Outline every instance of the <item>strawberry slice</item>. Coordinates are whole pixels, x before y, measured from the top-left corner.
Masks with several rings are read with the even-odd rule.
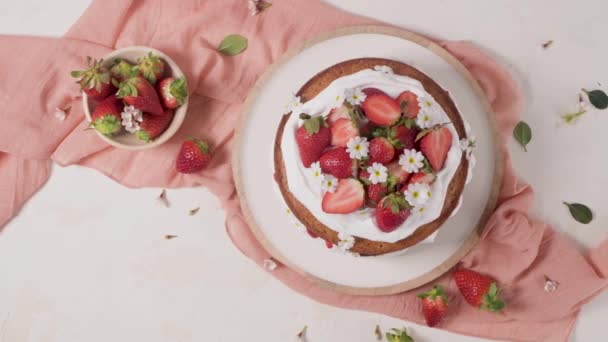
[[[436,172],[443,168],[447,155],[452,144],[452,135],[450,131],[447,127],[441,127],[439,128],[431,129],[431,131],[423,137],[420,143],[420,147],[423,154],[425,155],[431,166]]]
[[[308,168],[313,163],[319,160],[325,148],[329,146],[331,139],[331,133],[324,120],[323,117],[315,117],[313,118],[305,114],[301,114],[300,118],[304,120],[304,124],[296,130],[295,136],[300,156],[304,166]]]
[[[365,196],[365,191],[362,184],[357,180],[352,178],[340,180],[334,193],[328,192],[325,193],[322,200],[322,210],[327,213],[336,214],[349,214],[359,209],[363,204]]]
[[[359,129],[355,125],[350,118],[345,119],[339,119],[334,122],[330,124],[331,136],[331,145],[338,147],[346,147],[348,141],[352,138],[359,136]]]
[[[404,115],[408,118],[416,118],[419,112],[420,108],[419,102],[418,100],[418,96],[413,93],[409,91],[404,91],[397,97],[397,101]]]
[[[444,290],[441,285],[436,285],[430,290],[426,292],[420,294],[416,296],[422,300],[422,309],[424,317],[426,322],[429,327],[433,327],[440,323],[443,318],[447,315],[448,307],[447,298]]]
[[[399,161],[395,161],[387,165],[387,167],[389,174],[394,176],[395,177],[397,182],[396,184],[405,185],[407,181],[410,174],[406,171],[403,168],[398,162]]]
[[[320,158],[320,166],[323,172],[330,174],[338,178],[347,178],[353,176],[357,169],[358,165],[357,161],[350,158],[349,153],[345,150],[347,149],[342,147],[330,150],[324,153]]]
[[[381,231],[388,233],[393,231],[403,224],[410,214],[410,208],[402,194],[398,193],[391,193],[379,202],[375,214],[376,224]]]
[[[373,164],[375,162],[383,164],[387,164],[393,159],[395,152],[393,145],[385,138],[381,137],[376,138],[372,139],[369,145],[370,164]]]
[[[349,110],[349,108],[345,105],[341,105],[340,107],[334,108],[331,110],[327,118],[327,121],[330,125],[340,119],[350,119]]]
[[[427,184],[431,184],[435,181],[436,177],[436,175],[432,173],[429,173],[420,172],[413,174],[408,183],[409,184],[420,183]]]
[[[395,100],[385,94],[374,94],[366,98],[362,105],[362,107],[368,119],[377,125],[384,127],[388,127],[398,121],[401,116],[401,111],[399,106]]]
[[[370,87],[369,88],[365,88],[361,91],[367,96],[370,96],[380,94],[386,95],[389,96],[386,93],[379,89]]]

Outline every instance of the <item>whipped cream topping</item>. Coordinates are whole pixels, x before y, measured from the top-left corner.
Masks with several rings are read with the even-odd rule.
[[[374,210],[369,208],[363,209],[350,214],[328,214],[321,209],[322,193],[317,181],[309,170],[302,165],[295,138],[295,132],[301,124],[298,114],[303,112],[313,116],[328,115],[331,109],[336,107],[336,98],[343,95],[348,89],[362,89],[370,87],[380,89],[393,98],[397,97],[400,93],[407,90],[422,98],[431,102],[430,107],[434,110],[433,115],[441,122],[450,122],[449,117],[431,95],[425,91],[421,83],[413,78],[384,72],[379,70],[366,69],[334,80],[331,84],[314,98],[298,107],[297,112],[293,112],[286,124],[281,143],[289,189],[310,211],[319,221],[341,234],[365,238],[370,240],[384,242],[395,242],[405,238],[415,231],[418,227],[431,222],[440,216],[448,186],[458,167],[462,156],[459,137],[453,125],[446,125],[452,135],[452,145],[447,156],[444,168],[438,172],[436,180],[430,187],[431,196],[425,203],[424,213],[410,216],[401,226],[389,233],[382,232],[375,225],[373,216]]]

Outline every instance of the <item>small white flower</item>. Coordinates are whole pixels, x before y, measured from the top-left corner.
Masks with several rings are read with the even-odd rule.
[[[416,123],[420,128],[425,129],[430,128],[434,126],[438,123],[437,121],[435,112],[427,111],[420,111],[416,119]]]
[[[123,120],[122,123],[122,124],[128,132],[133,133],[134,133],[140,130],[140,126],[138,122],[132,121],[128,122]]]
[[[423,215],[426,211],[426,206],[424,205],[417,205],[412,209],[412,213],[417,216],[419,216]]]
[[[133,106],[125,106],[121,114],[122,121],[121,123],[129,133],[134,133],[140,130],[139,122],[140,124],[143,120],[143,115],[142,111],[138,109]]]
[[[473,151],[476,147],[476,140],[474,136],[469,136],[466,138],[461,139],[460,144],[461,150],[466,153],[465,154],[468,160],[472,154]]]
[[[350,104],[354,106],[359,105],[365,101],[366,97],[365,93],[359,88],[350,88],[345,91],[345,93],[346,101],[350,103]]]
[[[338,179],[335,177],[331,175],[324,175],[323,180],[321,186],[323,192],[328,192],[332,193],[336,190],[338,183]]]
[[[409,173],[415,173],[419,171],[424,165],[423,163],[424,157],[421,152],[417,151],[414,149],[404,149],[402,154],[399,158],[399,165],[401,165],[402,169]]]
[[[405,192],[405,197],[409,204],[413,206],[418,206],[424,204],[431,196],[430,188],[428,184],[420,183],[414,183],[410,184]]]
[[[386,74],[393,74],[394,72],[392,68],[388,66],[384,65],[377,65],[376,67],[375,65],[373,69],[376,71],[382,72]]]
[[[387,168],[383,165],[379,163],[374,162],[371,166],[366,169],[366,171],[370,174],[369,179],[372,183],[373,184],[383,183],[386,182],[388,176],[388,172]]]
[[[288,104],[287,103],[286,109],[288,112],[292,112],[293,115],[298,115],[302,113],[303,104],[301,100],[300,96],[296,96],[295,93],[292,98]]]
[[[344,90],[340,90],[336,95],[334,98],[334,101],[333,108],[338,108],[342,106],[345,100],[345,94]]]
[[[59,108],[56,108],[54,113],[54,117],[60,121],[64,121],[66,117],[66,111],[68,110],[63,110]]]
[[[361,137],[357,136],[358,137],[351,138],[347,143],[347,151],[349,154],[351,159],[356,159],[360,160],[368,156],[369,148],[369,143],[365,137]]]
[[[274,271],[277,267],[277,265],[276,263],[272,258],[263,260],[263,267],[268,270],[270,271]]]
[[[323,181],[324,175],[322,172],[319,161],[312,163],[309,169],[310,173],[315,181],[319,184]]]
[[[338,243],[338,247],[343,251],[348,251],[354,246],[355,242],[355,238],[352,236],[348,234],[340,232],[338,235],[338,239],[339,239]]]

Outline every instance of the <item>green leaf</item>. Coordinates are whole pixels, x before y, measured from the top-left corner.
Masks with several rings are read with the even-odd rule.
[[[388,342],[414,342],[413,338],[408,335],[406,330],[405,328],[401,330],[393,328],[391,331],[386,333],[386,338]]]
[[[232,34],[225,37],[220,44],[218,48],[218,52],[228,56],[234,56],[239,54],[245,50],[248,46],[248,42],[247,38],[237,34]]]
[[[587,95],[588,96],[590,101],[593,106],[599,109],[604,109],[608,108],[608,96],[605,92],[601,90],[597,90],[587,91],[586,89],[582,89]]]
[[[70,75],[75,78],[79,78],[83,73],[82,71],[72,71],[71,70]]]
[[[577,221],[581,223],[586,224],[590,223],[593,219],[593,214],[591,210],[585,205],[578,203],[573,203],[563,202],[568,208],[573,218]]]
[[[405,118],[404,124],[406,128],[410,129],[416,125],[416,120],[411,118],[407,118],[406,120]]]
[[[427,174],[431,174],[435,172],[434,171],[429,162],[426,158],[423,161],[423,166],[422,171]]]
[[[531,141],[532,137],[532,132],[530,127],[526,122],[522,121],[520,121],[516,126],[514,129],[513,134],[514,137],[520,144],[524,149],[527,153],[527,146],[530,141]]]

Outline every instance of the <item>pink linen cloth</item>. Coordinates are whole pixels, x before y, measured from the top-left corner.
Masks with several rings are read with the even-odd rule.
[[[288,49],[319,33],[341,27],[376,22],[339,11],[317,0],[277,0],[270,9],[255,17],[250,17],[245,0],[186,0],[176,1],[96,0],[62,39],[0,35],[0,117],[3,123],[0,127],[0,225],[6,223],[49,177],[51,160],[61,165],[77,164],[96,169],[128,187],[178,187],[205,186],[220,198],[227,213],[226,228],[235,245],[258,265],[270,256],[254,238],[243,218],[235,192],[230,165],[235,124],[243,100],[264,69]],[[501,133],[505,173],[498,207],[488,223],[480,243],[462,260],[462,265],[489,274],[505,285],[504,297],[509,304],[501,315],[475,310],[461,300],[449,273],[436,281],[447,287],[452,299],[451,312],[441,328],[460,333],[494,339],[518,341],[567,341],[581,306],[606,287],[608,271],[608,242],[604,242],[585,257],[574,246],[548,226],[528,216],[527,210],[533,201],[533,188],[517,179],[505,144],[522,110],[523,96],[515,83],[502,67],[469,43],[449,42],[442,45],[460,59],[480,83],[494,109]],[[115,49],[131,45],[146,45],[162,50],[176,61],[186,73],[191,89],[189,116],[178,134],[166,144],[148,151],[130,152],[109,147],[90,131],[82,131],[86,125],[78,96],[78,89],[68,71],[82,67],[85,55],[101,56]],[[286,267],[280,266],[271,274],[293,289],[319,302],[346,308],[376,312],[423,324],[417,294],[421,289],[395,295],[375,297],[342,295],[320,287]],[[198,174],[182,175],[174,170],[174,161],[181,142],[188,135],[209,139],[216,148],[210,168]],[[249,38],[249,48],[239,56],[225,57],[214,50],[224,35],[238,33]],[[559,289],[551,294],[543,290],[546,275],[560,283]],[[55,109],[69,107],[65,122],[54,118]]]

